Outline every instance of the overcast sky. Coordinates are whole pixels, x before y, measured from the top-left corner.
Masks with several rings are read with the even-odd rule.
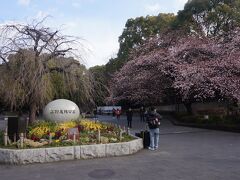
[[[63,30],[64,34],[77,36],[84,39],[84,44],[92,51],[86,54],[84,64],[88,67],[99,65],[106,64],[110,57],[115,56],[119,48],[118,39],[122,32],[127,19],[141,16],[152,15],[156,15],[160,13],[176,13],[183,8],[187,0],[6,0],[1,1],[0,12],[0,23],[5,23],[11,21],[26,22],[32,19],[41,18],[49,15],[52,17],[47,21],[47,25],[56,28],[60,28]]]

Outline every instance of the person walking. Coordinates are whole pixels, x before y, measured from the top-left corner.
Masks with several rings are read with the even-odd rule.
[[[144,122],[145,120],[144,116],[145,110],[143,106],[140,108],[140,113],[139,111],[140,115],[140,122]]]
[[[116,111],[116,115],[118,121],[120,118],[121,113],[120,109],[118,109]]]
[[[130,128],[132,128],[132,119],[133,113],[131,108],[129,108],[126,113],[128,126]]]
[[[148,149],[153,150],[154,150],[158,149],[159,143],[159,138],[160,130],[159,132],[160,121],[162,118],[162,116],[161,115],[157,113],[156,109],[152,107],[148,113],[147,117],[147,121],[150,133],[150,147],[149,145]]]

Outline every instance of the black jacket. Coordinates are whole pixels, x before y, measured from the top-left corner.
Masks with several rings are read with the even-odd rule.
[[[163,117],[159,114],[155,112],[149,112],[147,115],[147,121],[149,128],[150,129],[154,129],[159,128],[160,125],[160,121],[162,118]]]

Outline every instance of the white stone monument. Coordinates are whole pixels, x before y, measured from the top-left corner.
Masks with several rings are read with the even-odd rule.
[[[78,106],[73,102],[69,100],[63,99],[57,99],[47,104],[44,109],[43,114],[45,120],[57,121],[61,122],[65,121],[76,120],[79,118],[80,112]]]

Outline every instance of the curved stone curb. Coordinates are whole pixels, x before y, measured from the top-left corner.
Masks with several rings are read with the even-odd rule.
[[[100,158],[105,157],[120,156],[132,154],[137,152],[143,148],[143,142],[141,138],[138,138],[128,142],[114,143],[106,144],[84,145],[77,146],[57,147],[48,148],[28,149],[19,149],[17,150],[0,148],[0,163],[5,164],[22,164],[41,163],[61,161],[66,160],[83,159]]]

